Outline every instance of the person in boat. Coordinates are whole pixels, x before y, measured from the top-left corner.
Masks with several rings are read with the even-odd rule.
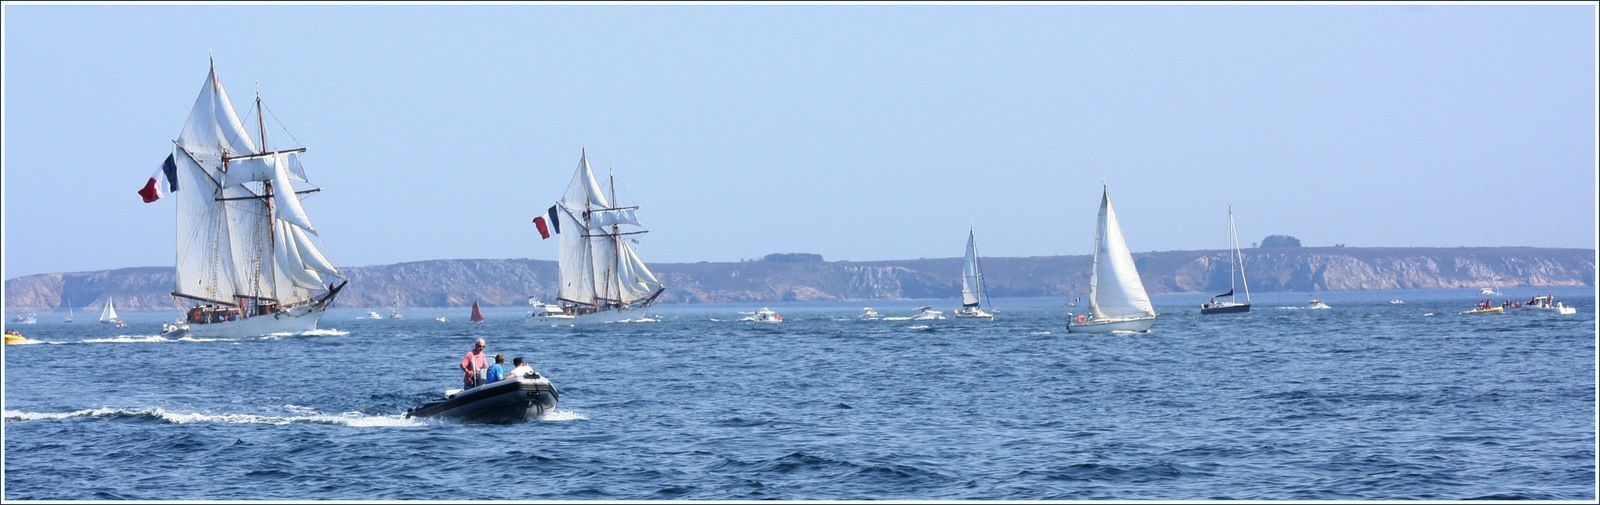
[[[484,339],[480,338],[475,341],[474,348],[463,357],[459,364],[460,369],[464,372],[463,381],[464,389],[469,389],[482,384],[487,373],[487,359],[484,351],[486,344]]]
[[[486,375],[485,383],[494,383],[508,377],[507,370],[504,366],[506,357],[502,354],[496,354],[494,358],[494,363],[488,367]]]
[[[1214,307],[1218,304],[1215,298],[1211,298],[1209,302],[1204,305],[1204,308],[1209,308]]]
[[[509,378],[515,378],[519,379],[524,377],[531,373],[535,373],[533,370],[522,357],[518,356],[513,359],[513,363],[514,367],[509,374]]]

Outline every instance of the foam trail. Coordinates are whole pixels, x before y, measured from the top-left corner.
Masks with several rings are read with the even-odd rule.
[[[554,410],[539,418],[540,421],[555,422],[560,422],[580,420],[585,420],[590,419],[586,415],[576,411]]]
[[[237,413],[221,414],[173,412],[160,408],[120,408],[104,407],[70,412],[33,412],[6,410],[3,418],[9,421],[41,421],[79,418],[90,419],[140,419],[160,421],[172,424],[211,423],[232,424],[260,424],[277,425],[300,424],[318,424],[341,425],[353,427],[395,427],[422,426],[421,421],[397,416],[374,416],[352,411],[334,415],[311,412],[293,416],[275,416]]]

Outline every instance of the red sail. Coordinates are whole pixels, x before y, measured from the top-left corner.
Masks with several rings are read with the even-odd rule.
[[[477,302],[474,301],[471,312],[471,322],[481,322],[485,320],[485,318]]]

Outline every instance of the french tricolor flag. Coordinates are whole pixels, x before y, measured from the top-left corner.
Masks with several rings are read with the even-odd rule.
[[[158,183],[158,177],[164,178],[168,187],[167,193],[175,192],[179,189],[178,185],[175,162],[173,155],[169,155],[159,169],[151,175],[144,187],[138,191],[144,203],[154,202],[164,195]]]
[[[557,206],[552,206],[546,211],[549,218],[548,225],[544,216],[536,217],[533,221],[537,228],[540,234],[542,239],[549,239],[552,227],[556,234],[560,234],[560,226],[557,211]]]

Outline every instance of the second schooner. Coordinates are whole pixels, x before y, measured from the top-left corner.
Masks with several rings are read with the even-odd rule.
[[[634,250],[631,236],[646,233],[637,220],[637,206],[617,206],[614,177],[611,183],[611,197],[607,198],[594,176],[584,150],[576,171],[563,198],[548,210],[549,224],[558,236],[558,297],[563,313],[576,316],[575,323],[654,321],[638,310],[653,304],[666,288]],[[543,229],[543,216],[535,220]]]
[[[306,148],[267,150],[263,115],[264,109],[259,94],[255,103],[260,145],[256,143],[236,113],[213,65],[182,131],[163,167],[166,183],[176,200],[177,217],[175,287],[173,296],[190,303],[183,320],[165,325],[163,334],[214,337],[258,336],[315,329],[321,316],[347,282],[311,239],[318,234],[301,204],[300,196],[321,190],[310,186],[299,158]],[[141,193],[147,203],[160,197],[155,176]],[[325,283],[324,275],[341,279],[337,284]]]

